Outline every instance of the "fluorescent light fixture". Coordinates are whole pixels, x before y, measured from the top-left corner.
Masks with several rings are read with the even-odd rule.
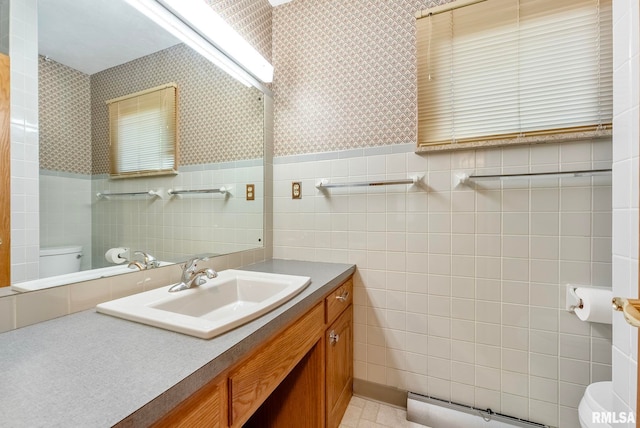
[[[263,82],[273,82],[273,66],[254,48],[208,5],[202,0],[157,0],[185,21],[191,27],[240,65],[245,68],[248,72]]]
[[[237,62],[230,58],[226,52],[221,52],[219,48],[212,46],[212,42],[205,38],[193,28],[194,24],[182,21],[188,21],[183,15],[181,19],[156,0],[125,0],[127,3],[163,28],[175,37],[190,47],[234,78],[248,87],[253,86],[259,86],[260,84],[255,75],[251,74]],[[200,0],[195,0],[200,2],[215,15],[212,9],[205,4]],[[266,63],[273,69],[267,61]]]

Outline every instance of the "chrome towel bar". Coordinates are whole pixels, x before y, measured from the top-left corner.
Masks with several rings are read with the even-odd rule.
[[[379,186],[392,185],[413,184],[417,184],[423,177],[416,176],[406,179],[386,180],[382,180],[363,182],[332,183],[325,179],[320,180],[316,185],[316,188],[321,189],[335,188],[348,187],[362,187]]]
[[[169,195],[188,194],[196,194],[213,193],[217,193],[224,194],[229,193],[230,189],[223,187],[218,188],[206,189],[194,189],[182,190],[170,189],[168,192]]]
[[[466,184],[470,181],[503,180],[513,179],[550,178],[577,177],[585,177],[605,175],[611,174],[612,170],[610,169],[594,169],[592,170],[575,170],[569,171],[547,172],[527,173],[505,174],[481,175],[470,175],[466,173],[458,174],[457,177],[459,184]]]
[[[129,192],[98,192],[96,195],[98,199],[105,199],[109,197],[116,196],[133,196],[144,195],[154,197],[162,197],[158,191],[150,190],[149,191]]]

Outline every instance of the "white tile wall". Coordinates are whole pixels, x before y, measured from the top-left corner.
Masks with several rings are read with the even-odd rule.
[[[358,267],[355,291],[355,374],[357,378],[500,412],[552,426],[577,427],[577,404],[588,383],[611,377],[611,326],[581,322],[564,310],[564,283],[611,287],[611,177],[550,179],[535,181],[483,182],[473,186],[457,186],[456,174],[465,172],[482,174],[583,169],[611,166],[611,142],[599,141],[433,154],[423,157],[414,154],[412,145],[344,152],[276,158],[274,168],[274,257],[356,263]],[[424,185],[317,190],[314,185],[323,177],[335,182],[401,178],[423,174]],[[291,181],[302,181],[303,199],[291,200]]]
[[[37,41],[37,17],[36,0],[11,0],[10,4],[11,114],[11,240],[12,247],[11,258],[11,270],[12,282],[19,282],[38,278],[39,237],[38,162],[38,126]]]
[[[41,248],[74,245],[81,245],[83,249],[83,256],[81,266],[82,270],[91,269],[91,232],[91,219],[92,181],[90,176],[75,174],[61,173],[41,170],[39,179],[40,187],[40,242]]]
[[[237,165],[231,163],[225,168],[221,168],[224,164],[216,165],[215,169],[204,166],[181,171],[178,175],[129,180],[110,180],[106,178],[97,178],[93,180],[92,202],[97,209],[93,210],[93,268],[107,265],[103,255],[109,248],[124,247],[149,252],[159,259],[167,261],[183,260],[193,255],[214,252],[218,254],[241,251],[263,246],[264,170],[261,159]],[[99,192],[132,192],[150,190],[160,191],[164,198],[151,198],[143,196],[127,197],[114,197],[97,200],[95,194]],[[229,195],[216,194],[184,195],[169,197],[166,192],[170,189],[199,189],[218,188],[222,186],[229,190]],[[250,183],[255,184],[255,201],[246,201],[245,186]]]
[[[639,176],[638,172],[639,120],[639,38],[639,17],[638,2],[629,2],[622,0],[613,0],[614,19],[614,101],[613,176],[614,189],[613,196],[613,235],[612,240],[613,262],[613,294],[624,297],[638,297],[638,228]],[[613,369],[614,403],[615,411],[636,411],[637,347],[638,330],[627,325],[621,316],[614,316],[613,335]]]

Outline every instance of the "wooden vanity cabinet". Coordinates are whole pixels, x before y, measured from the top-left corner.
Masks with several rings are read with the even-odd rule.
[[[353,317],[352,312],[353,284],[351,278],[334,290],[305,314],[269,339],[240,361],[183,402],[154,425],[158,427],[189,427],[196,426],[219,427],[302,427],[333,428],[338,426],[352,395],[353,371]]]
[[[322,304],[318,304],[305,315],[282,333],[271,340],[265,346],[254,353],[236,368],[232,370],[228,377],[230,410],[229,421],[231,427],[241,426],[270,396],[321,339],[323,330],[323,309]],[[300,400],[300,406],[304,406],[305,397],[299,397],[291,396],[290,400]],[[308,388],[314,386],[309,383]]]

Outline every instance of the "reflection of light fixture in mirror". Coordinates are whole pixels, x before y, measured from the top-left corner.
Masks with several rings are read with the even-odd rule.
[[[155,0],[126,0],[126,2],[162,27],[183,42],[233,77],[247,86],[256,86],[260,84],[256,77],[266,82],[272,81],[273,68],[268,62],[233,30],[207,5],[201,0],[183,0],[176,2],[168,2],[166,7]],[[270,73],[258,72],[249,68],[248,59],[252,57],[246,52],[238,57],[234,54],[231,59],[232,52],[226,51],[233,48],[228,41],[220,44],[225,45],[225,53],[219,51],[223,48],[208,33],[216,33],[225,34],[218,30],[202,29],[198,27],[203,25],[214,27],[220,26],[215,19],[220,19],[237,38],[241,40],[270,68]],[[182,20],[166,8],[171,7],[172,11],[181,16]],[[194,22],[187,22],[192,20],[194,14],[196,17]],[[215,43],[219,49],[213,47],[211,43]],[[228,37],[232,40],[231,36],[225,35],[221,37]],[[198,12],[203,16],[197,16]],[[200,4],[204,9],[200,9]]]
[[[264,82],[272,82],[273,76],[273,66],[206,3],[202,0],[157,0],[183,19],[190,26],[257,78]]]

